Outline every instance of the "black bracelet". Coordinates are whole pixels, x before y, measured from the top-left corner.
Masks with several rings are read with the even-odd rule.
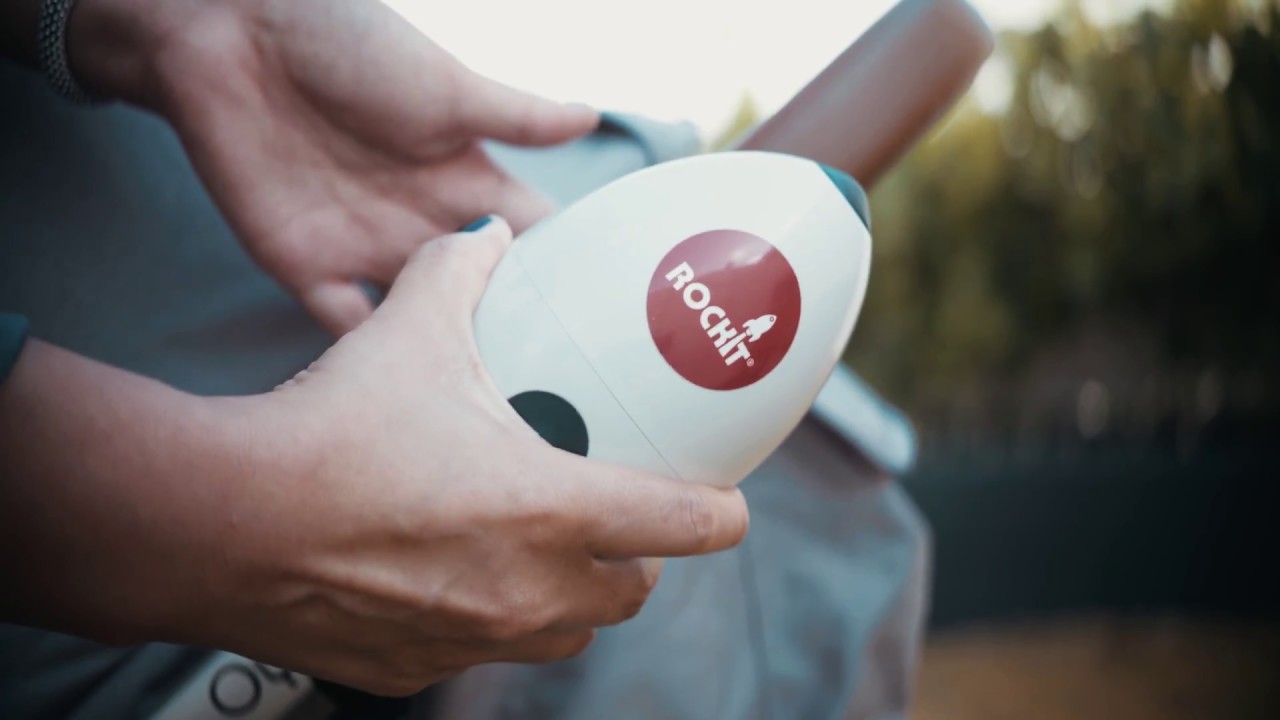
[[[89,105],[105,103],[108,99],[94,95],[83,89],[76,81],[70,71],[66,42],[66,32],[69,18],[76,0],[42,0],[38,31],[39,60],[41,69],[45,77],[60,95],[76,104]]]

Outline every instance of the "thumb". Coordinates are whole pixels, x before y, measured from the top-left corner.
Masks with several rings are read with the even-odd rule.
[[[383,305],[390,308],[412,307],[420,309],[429,306],[435,315],[470,323],[476,307],[484,293],[493,270],[506,252],[512,240],[512,231],[507,222],[499,216],[489,215],[475,221],[459,232],[437,238],[422,245],[408,260],[390,289]]]
[[[588,106],[577,104],[562,104],[514,89],[478,74],[469,72],[463,82],[459,95],[459,116],[464,129],[475,135],[517,145],[542,146],[563,143],[586,134],[595,129],[599,122],[599,113]]]

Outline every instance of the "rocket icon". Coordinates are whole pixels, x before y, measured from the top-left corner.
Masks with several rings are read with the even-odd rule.
[[[766,314],[746,322],[743,326],[749,342],[755,342],[773,327],[777,319],[776,315],[770,314]]]

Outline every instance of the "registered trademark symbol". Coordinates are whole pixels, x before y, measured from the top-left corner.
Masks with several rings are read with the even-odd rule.
[[[747,364],[750,368],[750,366],[754,366],[755,362],[754,358],[752,358],[747,360]]]

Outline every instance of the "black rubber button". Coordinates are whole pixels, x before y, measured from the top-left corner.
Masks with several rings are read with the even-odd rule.
[[[514,396],[508,401],[516,411],[546,442],[559,449],[585,457],[588,453],[589,441],[587,427],[581,415],[572,404],[554,393],[542,391],[527,391]]]

